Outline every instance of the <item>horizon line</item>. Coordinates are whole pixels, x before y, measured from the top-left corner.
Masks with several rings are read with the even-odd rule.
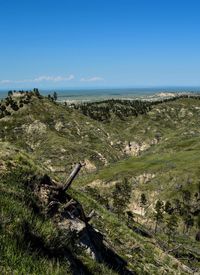
[[[36,88],[41,91],[46,91],[53,90],[51,91],[62,90],[75,90],[73,91],[80,90],[90,90],[95,89],[95,90],[114,89],[177,89],[175,88],[181,89],[185,89],[183,88],[189,89],[187,88],[191,89],[195,88],[195,89],[199,88],[200,90],[200,85],[146,85],[142,86],[139,85],[135,86],[103,86],[99,87],[95,86],[91,87],[83,87],[85,86],[79,87],[73,87],[75,86],[67,87],[40,87],[42,88],[36,87],[30,87],[24,88],[26,87],[6,88],[1,88],[0,86],[0,92],[5,92],[10,90],[14,91],[13,90],[19,91],[18,90],[30,91]]]

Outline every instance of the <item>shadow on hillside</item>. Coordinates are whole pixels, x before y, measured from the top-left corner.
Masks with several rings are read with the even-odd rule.
[[[111,249],[105,241],[102,234],[94,229],[91,225],[88,224],[80,233],[80,239],[81,243],[85,245],[86,247],[90,248],[91,252],[93,253],[96,260],[101,263],[105,263],[108,267],[116,272],[121,275],[131,275],[136,274],[131,271],[127,269],[127,262],[115,252]]]
[[[42,237],[37,235],[32,229],[29,223],[25,222],[23,225],[24,239],[24,244],[28,244],[30,252],[35,252],[41,256],[46,257],[50,259],[63,260],[67,259],[65,260],[69,261],[72,274],[77,275],[90,275],[92,274],[88,269],[74,254],[66,245],[59,246],[59,243],[55,244],[54,242],[50,245],[52,246],[47,245]],[[18,244],[22,246],[22,243]]]

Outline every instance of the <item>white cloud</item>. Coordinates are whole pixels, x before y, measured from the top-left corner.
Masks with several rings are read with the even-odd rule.
[[[7,84],[24,83],[28,83],[33,82],[33,83],[37,82],[38,83],[46,81],[57,82],[66,81],[70,81],[76,78],[75,77],[72,73],[71,75],[67,76],[40,76],[36,78],[32,79],[15,80],[2,80],[1,79],[0,84]]]
[[[81,78],[80,81],[83,82],[92,82],[101,81],[105,80],[101,77],[95,76],[94,77],[86,78]]]
[[[37,82],[48,81],[58,82],[63,81],[69,81],[74,79],[75,78],[74,75],[71,74],[71,75],[65,77],[59,76],[41,76],[34,79],[33,82]]]
[[[13,82],[10,80],[1,80],[0,83],[4,84],[8,84]]]
[[[71,81],[75,79],[75,76],[72,74],[71,74],[67,76],[53,76],[45,75],[39,76],[35,78],[31,79],[11,80],[8,79],[4,80],[0,80],[0,84],[4,85],[9,84],[15,84],[30,83],[34,83],[51,82],[60,82]],[[79,80],[82,82],[98,82],[103,81],[105,80],[101,77],[97,76],[92,76],[94,77],[90,77],[86,78],[84,77]]]

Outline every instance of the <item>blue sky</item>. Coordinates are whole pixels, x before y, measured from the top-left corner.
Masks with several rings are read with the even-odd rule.
[[[37,87],[41,88],[96,87],[130,87],[175,86],[200,86],[200,0],[53,0],[0,0],[0,88],[28,88]]]

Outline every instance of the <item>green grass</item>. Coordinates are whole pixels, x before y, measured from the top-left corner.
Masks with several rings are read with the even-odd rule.
[[[23,162],[23,168],[14,169],[9,173],[0,177],[0,207],[1,211],[0,216],[1,223],[0,230],[0,235],[1,245],[0,252],[1,256],[0,261],[0,269],[3,274],[8,274],[12,273],[21,274],[66,274],[69,270],[69,263],[58,258],[51,259],[44,255],[42,256],[40,252],[40,248],[38,246],[38,250],[31,250],[31,243],[27,240],[25,240],[25,231],[24,227],[27,223],[32,230],[38,234],[43,241],[47,243],[55,234],[55,229],[50,221],[46,221],[41,217],[37,215],[33,212],[32,206],[34,202],[34,198],[24,186],[25,186],[29,176],[33,173],[32,169],[28,169]]]

